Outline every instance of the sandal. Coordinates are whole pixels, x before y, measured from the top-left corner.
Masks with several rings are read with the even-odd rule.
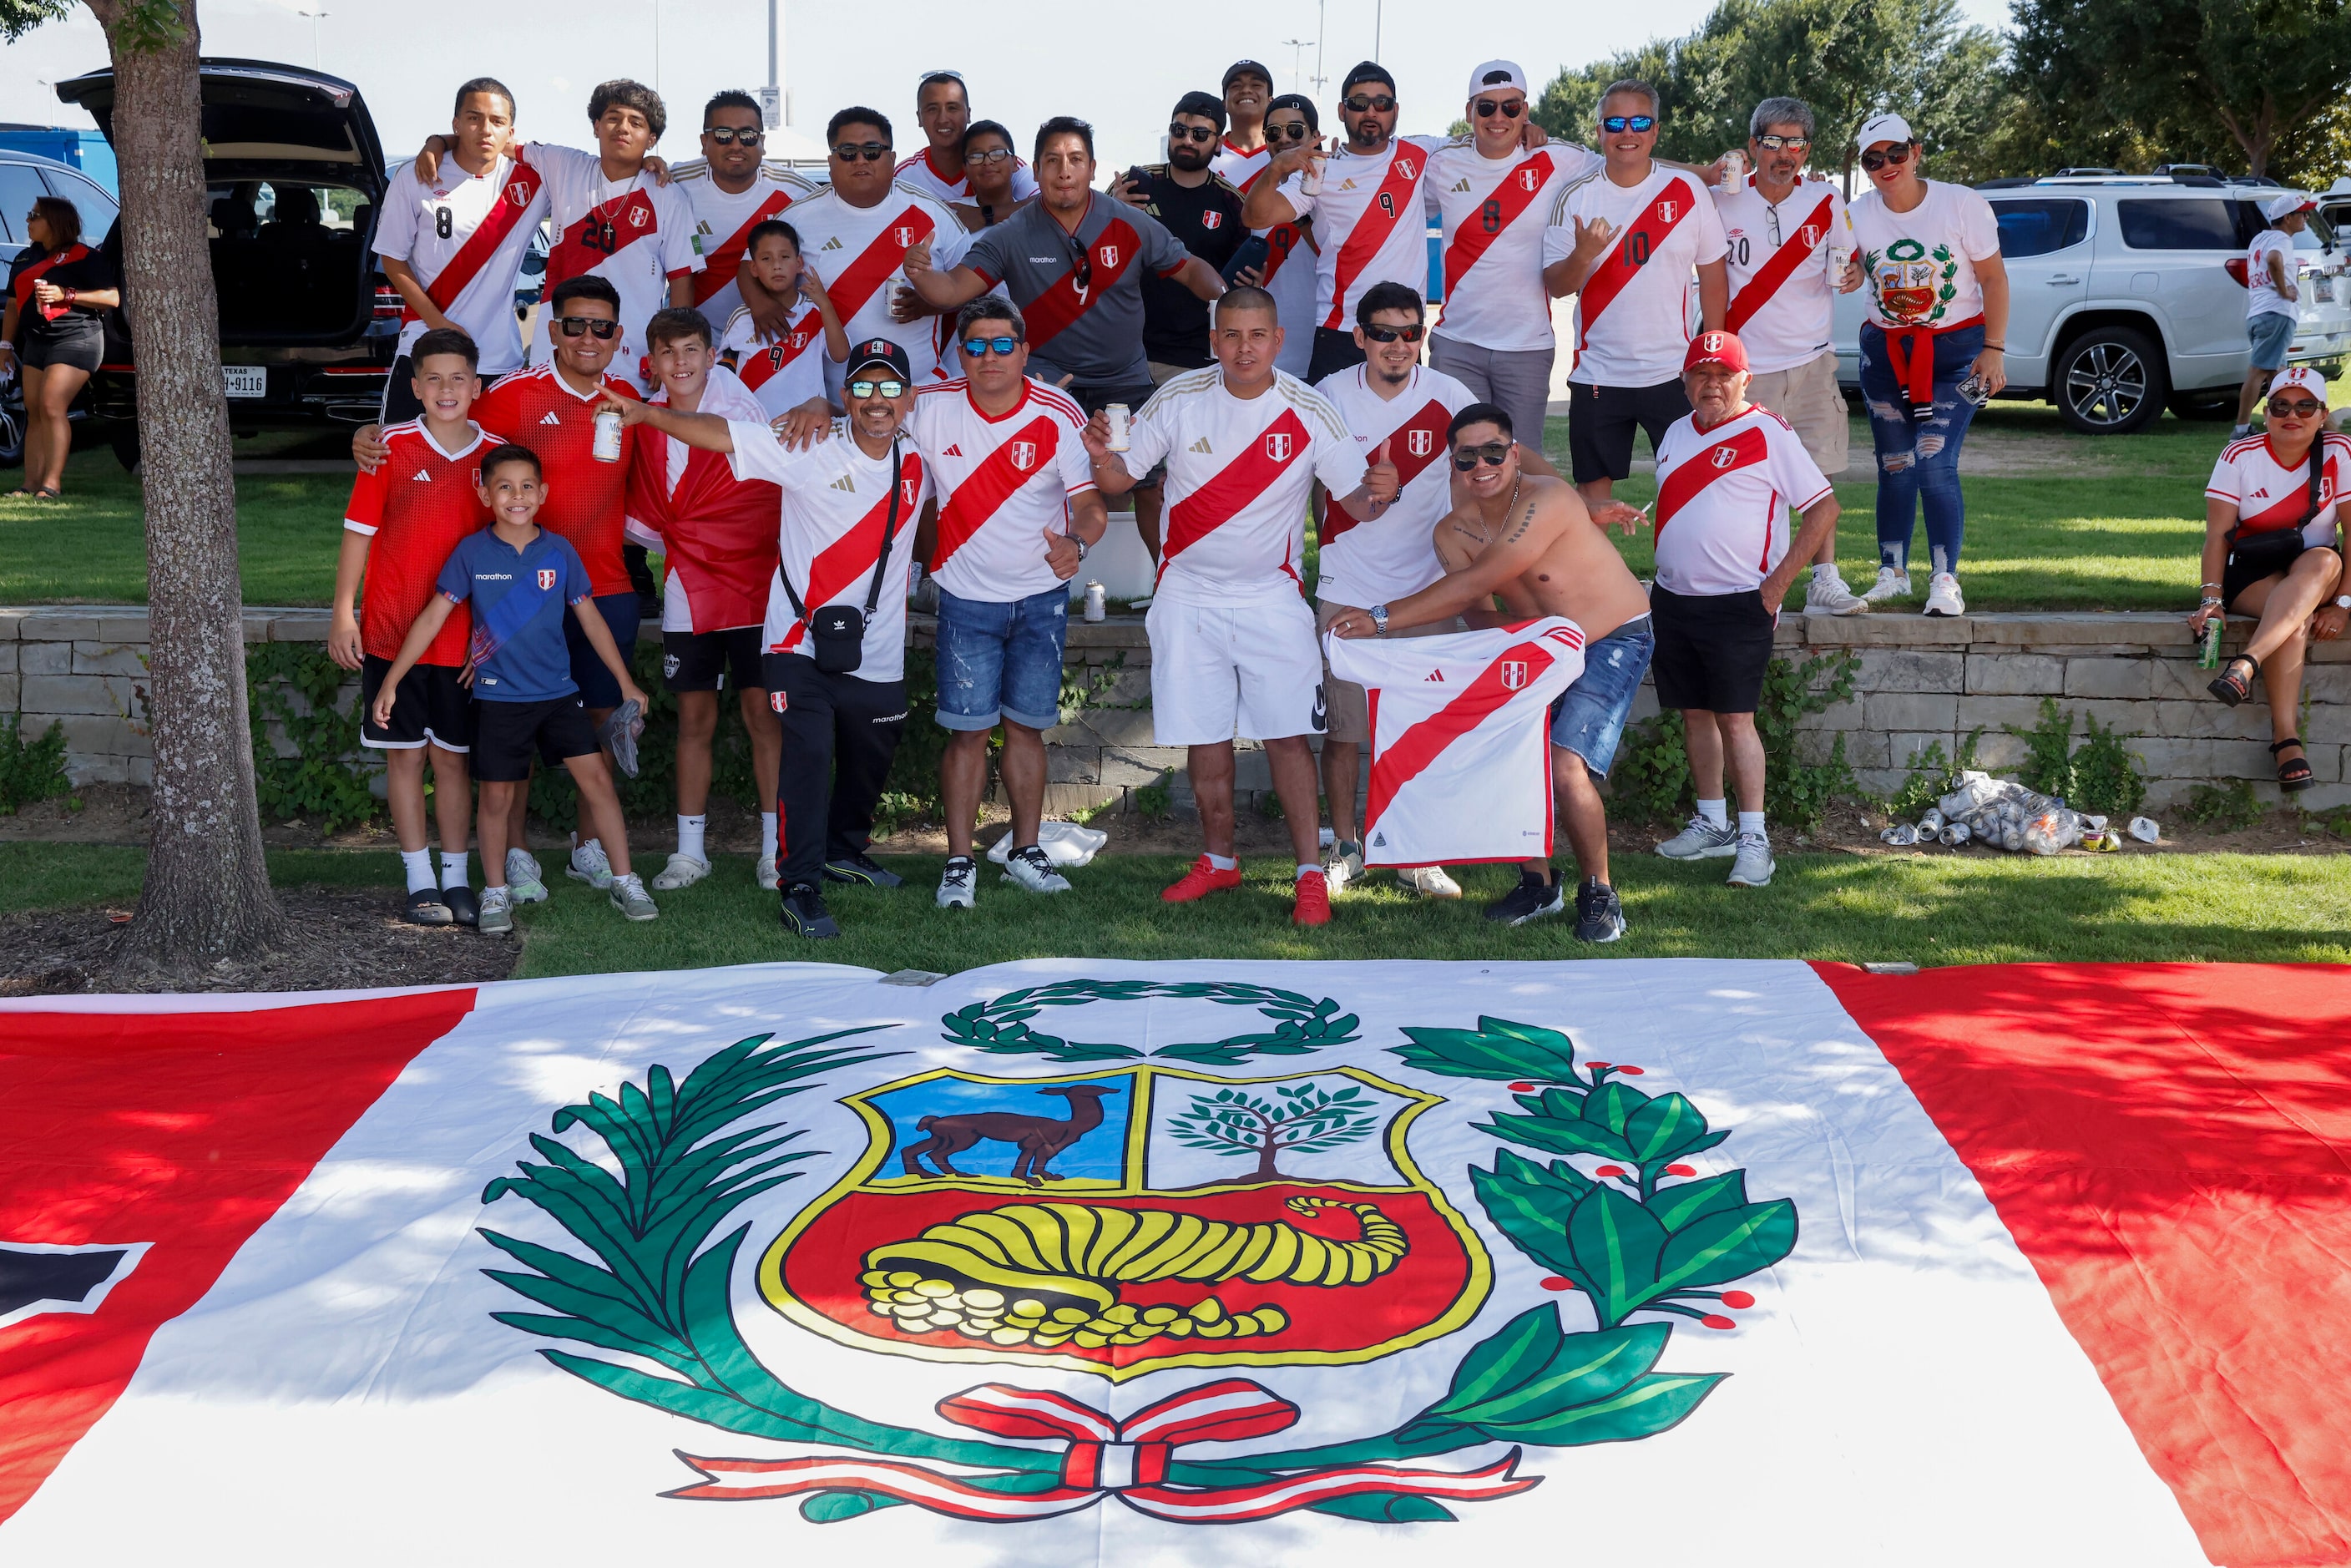
[[[2251,695],[2251,677],[2259,672],[2259,663],[2249,655],[2241,654],[2231,657],[2222,667],[2221,674],[2207,685],[2210,694],[2231,707],[2241,705]],[[2236,667],[2241,664],[2246,666],[2246,673],[2241,675]]]
[[[2277,781],[2282,791],[2294,792],[2311,788],[2315,780],[2314,771],[2306,756],[2289,759],[2280,758],[2276,765]],[[2303,746],[2298,737],[2290,737],[2272,743],[2269,747],[2274,758],[2283,749]]]

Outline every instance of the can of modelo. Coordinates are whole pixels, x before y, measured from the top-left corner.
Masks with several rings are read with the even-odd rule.
[[[1105,405],[1103,410],[1106,430],[1105,448],[1112,452],[1124,452],[1131,449],[1130,413],[1129,406],[1116,402]]]
[[[618,412],[608,408],[598,413],[594,419],[591,455],[595,460],[608,463],[620,461],[622,449],[623,420]]]
[[[1736,193],[1743,184],[1745,172],[1745,158],[1743,153],[1735,149],[1723,154],[1721,164],[1722,171],[1720,187],[1725,193]]]

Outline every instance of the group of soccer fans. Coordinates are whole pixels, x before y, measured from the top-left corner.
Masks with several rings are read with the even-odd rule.
[[[824,185],[766,159],[757,102],[725,91],[705,106],[698,159],[664,163],[663,101],[625,79],[590,95],[594,152],[520,139],[508,89],[478,78],[388,195],[376,245],[408,311],[381,425],[364,428],[335,599],[334,656],[363,675],[362,743],[385,749],[412,921],[511,929],[513,906],[548,896],[524,821],[533,765],[567,768],[582,806],[564,868],[635,920],[712,871],[704,830],[721,693],[737,691],[765,810],[758,873],[791,933],[833,936],[825,883],[898,884],[867,852],[875,806],[906,721],[906,602],[917,559],[935,579],[942,784],[950,853],[935,901],[968,909],[978,896],[973,835],[995,730],[1012,824],[1003,880],[1037,895],[1070,888],[1040,842],[1048,729],[1058,722],[1071,582],[1127,495],[1159,569],[1147,617],[1155,740],[1186,748],[1205,852],[1163,898],[1186,903],[1240,884],[1233,818],[1236,736],[1262,743],[1295,848],[1293,919],[1315,926],[1364,867],[1356,796],[1372,704],[1330,671],[1321,637],[1413,637],[1562,615],[1581,629],[1584,665],[1549,721],[1558,804],[1579,873],[1574,934],[1595,942],[1622,935],[1600,792],[1643,677],[1687,717],[1699,814],[1662,852],[1731,859],[1734,885],[1771,877],[1756,710],[1778,609],[1805,568],[1810,610],[1861,611],[1831,559],[1846,429],[1830,340],[1831,291],[1870,287],[1878,354],[1918,421],[1903,469],[1949,448],[1945,335],[1979,371],[2005,319],[1988,211],[1959,187],[1876,188],[1853,204],[1803,172],[1815,127],[1804,104],[1773,98],[1754,111],[1750,178],[1658,161],[1656,91],[1626,80],[1603,96],[1590,149],[1544,136],[1518,65],[1494,59],[1470,72],[1461,137],[1400,137],[1395,81],[1371,61],[1346,73],[1328,143],[1315,106],[1246,59],[1173,109],[1166,162],[1100,178],[1090,125],[1057,116],[1022,149],[944,71],[917,85],[923,149],[902,160],[889,117],[860,106],[831,116]],[[633,872],[609,760],[646,704],[625,656],[657,598],[666,684],[679,702],[676,849],[649,883]],[[1647,520],[1612,492],[1631,472],[1636,427],[1656,452],[1656,583],[1645,591],[1604,532]],[[1544,461],[1540,439],[1555,357],[1550,301],[1576,295],[1568,477]],[[1564,882],[1544,857],[1487,914],[1512,925],[1565,911]],[[542,220],[554,233],[534,340],[526,350],[511,300],[517,268]],[[1917,139],[1890,116],[1864,127],[1865,164],[1916,178]],[[1896,538],[1882,516],[1879,599],[1905,591],[1914,476]],[[1933,612],[1957,613],[1956,537],[1938,538]],[[1425,305],[1429,216],[1444,229],[1442,311]],[[1424,896],[1461,895],[1440,864],[1402,870]],[[1309,512],[1320,539],[1319,609],[1300,576]],[[1927,311],[1909,308],[1919,255],[1940,257]],[[423,777],[431,762],[442,864],[432,866]],[[473,835],[486,862],[478,899],[467,872]],[[1337,841],[1321,853],[1322,796]]]

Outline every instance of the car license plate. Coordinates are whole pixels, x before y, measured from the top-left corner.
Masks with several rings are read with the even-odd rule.
[[[231,398],[260,399],[266,397],[267,392],[266,367],[258,365],[223,365],[225,395]]]

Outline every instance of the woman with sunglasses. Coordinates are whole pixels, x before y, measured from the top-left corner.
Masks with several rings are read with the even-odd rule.
[[[1283,372],[1303,379],[1312,361],[1317,245],[1311,220],[1298,220],[1251,231],[1251,238],[1228,263],[1228,284],[1262,287],[1275,299],[1283,338],[1276,366]],[[1271,98],[1263,113],[1260,141],[1252,148],[1237,147],[1228,139],[1211,163],[1211,171],[1246,195],[1264,176],[1273,156],[1287,149],[1307,145],[1319,140],[1319,114],[1313,102],[1303,95],[1289,94]]]
[[[2314,370],[2294,366],[2279,372],[2270,383],[2264,431],[2224,448],[2207,488],[2207,530],[2203,549],[2201,601],[2189,625],[2199,640],[2214,618],[2233,614],[2258,622],[2241,653],[2228,660],[2208,689],[2231,707],[2247,700],[2256,673],[2262,678],[2270,708],[2278,784],[2289,793],[2310,788],[2315,777],[2296,729],[2307,641],[2339,639],[2351,619],[2351,594],[2343,593],[2339,500],[2351,486],[2351,436],[2325,432],[2327,384]]]
[[[1967,186],[1923,179],[1921,144],[1900,115],[1882,114],[1864,124],[1857,139],[1870,189],[1853,200],[1847,213],[1864,272],[1868,314],[1860,334],[1859,372],[1879,469],[1876,524],[1882,565],[1877,582],[1861,597],[1874,603],[1911,593],[1907,562],[1915,516],[1923,508],[1931,564],[1925,614],[1961,616],[1966,607],[1956,573],[1964,531],[1964,501],[1959,476],[1959,448],[1977,408],[2004,388],[2009,291],[1994,215],[1987,200]]]
[[[43,195],[24,216],[28,245],[11,265],[5,305],[0,308],[0,371],[21,375],[26,417],[23,484],[13,495],[53,498],[60,495],[65,466],[71,449],[70,406],[100,362],[103,337],[99,314],[120,306],[120,293],[112,266],[103,255],[81,243],[80,218],[72,202]]]

